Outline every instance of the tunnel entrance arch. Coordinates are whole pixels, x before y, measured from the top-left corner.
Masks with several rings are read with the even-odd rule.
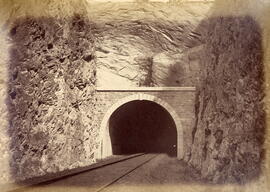
[[[139,153],[164,153],[170,156],[175,157],[177,152],[177,134],[176,127],[174,121],[169,113],[165,109],[155,102],[143,100],[135,100],[124,104],[114,111],[109,120],[109,130],[112,148],[113,155],[127,155]]]
[[[110,118],[115,111],[123,105],[129,102],[134,101],[150,101],[155,103],[159,105],[167,111],[172,118],[174,122],[176,128],[177,136],[177,149],[176,154],[178,159],[182,159],[184,151],[183,146],[184,148],[183,139],[183,130],[182,125],[180,119],[178,115],[172,107],[166,102],[159,98],[155,96],[146,94],[140,94],[135,94],[128,96],[125,97],[121,99],[109,108],[109,109],[105,114],[102,120],[101,125],[101,137],[97,158],[102,159],[112,155],[113,154],[109,126],[109,122]]]

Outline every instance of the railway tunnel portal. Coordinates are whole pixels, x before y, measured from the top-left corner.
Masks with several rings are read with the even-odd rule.
[[[100,143],[96,155],[96,159],[102,159],[112,155],[139,153],[141,152],[148,153],[166,153],[170,156],[177,156],[178,159],[183,159],[190,145],[187,141],[191,141],[191,135],[194,119],[194,111],[195,87],[147,87],[125,88],[97,88],[97,95],[102,109],[96,115],[100,120]]]

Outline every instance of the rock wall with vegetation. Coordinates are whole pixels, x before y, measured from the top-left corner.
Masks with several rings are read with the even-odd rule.
[[[263,63],[262,36],[260,27],[256,21],[250,17],[222,17],[209,19],[206,25],[208,25],[205,37],[205,52],[201,53],[209,56],[204,59],[202,83],[198,90],[196,104],[196,124],[194,129],[193,148],[190,163],[200,169],[203,177],[214,182],[239,182],[244,181],[259,175],[261,167],[261,162],[263,158],[263,148],[265,128],[265,116],[263,99],[264,97],[264,74]]]
[[[197,100],[195,104],[196,119],[193,131],[193,144],[189,163],[199,170],[203,179],[211,183],[245,183],[249,181],[259,179],[264,168],[263,163],[265,156],[264,146],[266,129],[265,92],[265,78],[263,40],[263,36],[264,32],[258,18],[253,14],[241,13],[238,7],[233,9],[240,12],[237,14],[227,14],[220,16],[214,15],[201,23],[203,30],[204,48],[201,54],[205,56],[201,68],[202,72],[201,79],[197,92]],[[202,31],[199,25],[198,30]]]

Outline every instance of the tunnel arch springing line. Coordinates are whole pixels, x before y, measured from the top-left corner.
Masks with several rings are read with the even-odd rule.
[[[109,132],[109,128],[108,123],[110,118],[114,111],[115,111],[120,107],[126,103],[133,101],[140,100],[151,101],[156,103],[163,107],[170,114],[173,119],[176,126],[177,134],[177,157],[178,159],[182,159],[184,154],[183,133],[183,129],[180,118],[176,112],[168,103],[161,99],[155,96],[141,93],[137,94],[135,94],[125,97],[121,99],[109,108],[109,109],[105,114],[102,120],[101,125],[101,129],[100,136],[101,136],[99,148],[96,155],[97,159],[101,159],[109,156],[112,155],[112,149],[110,137]]]

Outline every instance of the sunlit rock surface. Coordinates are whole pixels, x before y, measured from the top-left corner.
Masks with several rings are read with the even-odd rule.
[[[10,123],[9,132],[11,139],[10,149],[13,153],[11,165],[15,179],[20,179],[44,174],[47,172],[56,171],[81,166],[84,162],[89,163],[94,161],[92,152],[95,146],[96,133],[87,129],[88,126],[92,127],[93,122],[91,118],[92,110],[94,110],[94,104],[95,66],[93,53],[94,39],[91,34],[91,27],[90,22],[79,16],[75,16],[67,21],[57,20],[50,18],[27,18],[16,21],[10,31],[11,44],[10,54],[8,106]]]
[[[162,3],[142,4],[135,4],[131,6],[127,3],[123,3],[120,7],[115,4],[101,4],[97,10],[89,10],[98,27],[95,33],[97,38],[96,56],[97,58],[97,85],[102,87],[137,86],[195,86],[200,66],[200,56],[198,53],[202,44],[200,31],[195,31],[198,24],[205,16],[210,7],[208,4],[199,3],[194,6],[184,4],[176,7],[172,5]]]

